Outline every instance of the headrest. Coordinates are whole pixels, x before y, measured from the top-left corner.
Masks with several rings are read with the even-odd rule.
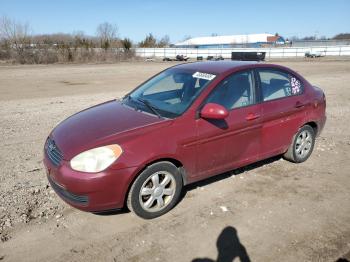
[[[283,86],[289,83],[289,81],[284,79],[276,79],[272,78],[274,79],[270,79],[270,85],[275,86]]]

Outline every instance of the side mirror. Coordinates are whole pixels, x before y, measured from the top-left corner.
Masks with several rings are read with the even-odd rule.
[[[214,103],[207,103],[202,109],[200,113],[200,115],[202,118],[209,119],[225,119],[229,114],[229,113],[226,108],[218,104]]]

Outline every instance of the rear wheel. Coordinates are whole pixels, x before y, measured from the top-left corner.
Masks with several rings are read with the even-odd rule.
[[[311,154],[313,150],[315,141],[315,133],[314,129],[310,126],[309,125],[305,125],[298,131],[296,135],[294,135],[292,143],[285,154],[284,153],[284,158],[290,161],[295,163],[299,163],[303,162],[307,160]]]
[[[176,166],[169,162],[163,161],[151,165],[144,170],[135,180],[128,194],[127,205],[129,209],[139,216],[146,219],[151,219],[163,215],[173,208],[179,199],[182,188],[182,177]]]

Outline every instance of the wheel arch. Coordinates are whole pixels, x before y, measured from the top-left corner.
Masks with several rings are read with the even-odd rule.
[[[137,171],[132,179],[129,184],[124,199],[124,206],[126,206],[127,197],[134,182],[140,174],[150,166],[153,164],[160,162],[169,162],[177,167],[181,175],[182,180],[183,184],[184,185],[188,184],[187,180],[187,176],[186,171],[182,162],[175,158],[171,157],[165,157],[161,158],[155,159],[149,161],[145,164],[139,169]]]
[[[315,138],[318,134],[318,125],[316,121],[309,120],[311,121],[307,121],[296,129],[295,134],[292,136],[288,145],[289,146],[284,149],[285,153],[292,142],[293,144],[294,135],[296,135],[299,131],[300,129],[306,125],[308,125],[312,127],[315,133]]]
[[[310,121],[306,123],[302,126],[308,125],[312,127],[315,133],[315,136],[317,136],[318,132],[318,125],[316,121]]]

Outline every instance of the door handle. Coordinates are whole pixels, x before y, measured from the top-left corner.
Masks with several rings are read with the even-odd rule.
[[[246,117],[246,120],[249,121],[257,119],[261,116],[258,114],[249,113]]]
[[[304,104],[299,101],[297,103],[296,101],[295,108],[301,108],[305,106],[305,104]]]

